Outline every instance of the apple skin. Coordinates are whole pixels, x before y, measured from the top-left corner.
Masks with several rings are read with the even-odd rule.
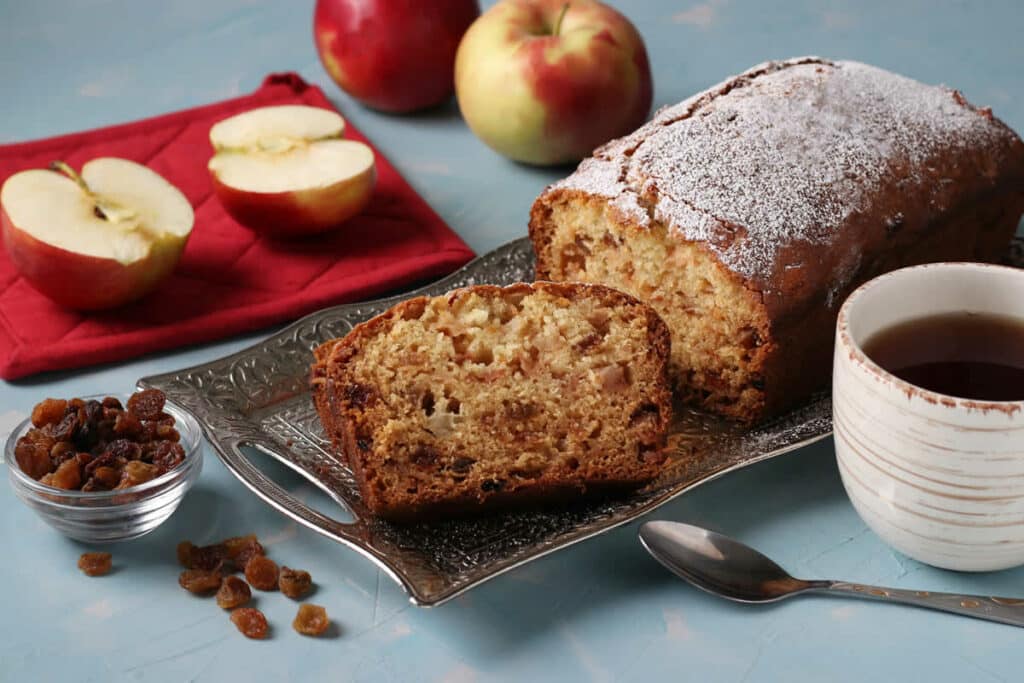
[[[376,182],[376,168],[372,165],[367,171],[329,186],[306,190],[268,193],[241,190],[222,183],[214,172],[210,174],[215,193],[225,210],[239,223],[261,234],[276,238],[300,237],[323,233],[334,229],[347,220],[362,211],[371,200]]]
[[[39,240],[15,226],[6,211],[0,208],[0,227],[9,257],[17,270],[33,287],[58,304],[75,310],[90,311],[114,308],[142,298],[156,287],[175,267],[188,239],[159,241],[153,244],[148,257],[127,265],[112,259],[90,256],[66,250]]]
[[[609,140],[631,133],[647,119],[654,94],[648,57],[642,38],[629,20],[615,10],[594,0],[501,0],[487,11],[467,30],[456,56],[455,81],[459,107],[471,130],[490,147],[509,158],[529,164],[550,165],[578,161]],[[558,36],[550,34],[564,7],[568,4]]]
[[[314,38],[323,66],[340,88],[369,107],[386,112],[404,113],[436,105],[450,97],[454,89],[453,72],[456,51],[463,33],[481,13],[476,0],[317,0],[314,16]]]

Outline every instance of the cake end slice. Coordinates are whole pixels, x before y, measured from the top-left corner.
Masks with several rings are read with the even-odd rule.
[[[506,287],[478,286],[457,290],[441,297],[411,299],[357,327],[346,337],[326,342],[316,349],[311,381],[315,404],[324,428],[355,474],[365,504],[374,514],[396,520],[413,520],[546,501],[574,500],[595,492],[639,486],[655,478],[662,469],[671,414],[671,396],[667,372],[670,341],[668,329],[652,308],[623,293],[600,285],[536,283]]]

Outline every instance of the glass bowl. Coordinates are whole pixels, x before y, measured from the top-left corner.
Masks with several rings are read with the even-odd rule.
[[[172,470],[143,484],[119,490],[82,492],[64,490],[42,484],[23,473],[15,458],[15,444],[32,427],[31,419],[26,419],[15,428],[7,439],[4,455],[11,484],[17,496],[51,526],[68,537],[90,543],[122,541],[139,537],[155,529],[172,514],[200,474],[202,467],[202,434],[198,423],[188,412],[168,401],[163,410],[174,417],[180,437],[180,443],[186,454],[185,460]],[[104,394],[80,398],[101,400],[106,396],[115,396],[125,403],[128,395]]]

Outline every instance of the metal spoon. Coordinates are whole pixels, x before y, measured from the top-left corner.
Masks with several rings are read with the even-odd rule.
[[[806,593],[820,593],[900,603],[1018,626],[1024,626],[1024,599],[951,594],[877,587],[831,580],[805,580],[794,578],[772,560],[746,545],[718,533],[687,524],[665,521],[653,521],[642,524],[639,533],[640,541],[650,554],[669,570],[702,590],[741,603],[767,603]]]

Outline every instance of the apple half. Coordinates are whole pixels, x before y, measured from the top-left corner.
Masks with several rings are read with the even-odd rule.
[[[184,195],[163,177],[139,163],[117,158],[99,158],[85,163],[79,176],[65,164],[56,161],[49,170],[26,170],[10,176],[0,190],[0,219],[4,243],[14,266],[36,289],[62,306],[80,310],[97,310],[115,307],[143,297],[171,272],[177,264],[194,223],[193,209]]]
[[[211,128],[210,137],[215,153],[208,165],[215,191],[224,208],[238,222],[258,232],[278,237],[312,235],[332,230],[363,210],[372,197],[377,177],[373,150],[361,142],[341,139],[345,125],[342,117],[331,110],[301,105],[283,105],[254,109],[221,121]]]

